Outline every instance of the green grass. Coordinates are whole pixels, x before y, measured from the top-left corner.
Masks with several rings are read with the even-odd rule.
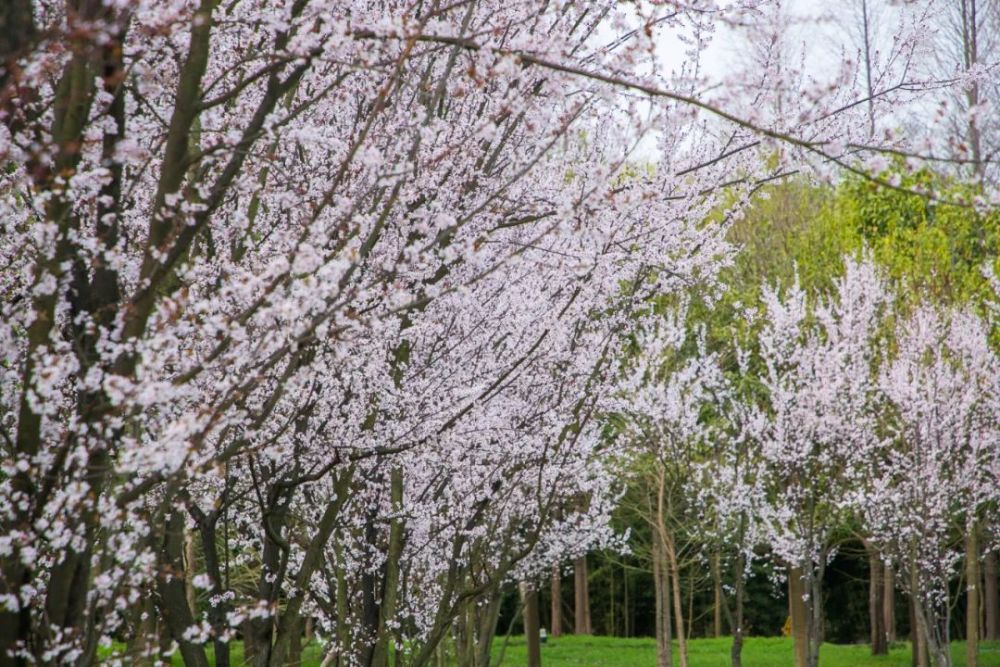
[[[607,637],[564,636],[559,638],[550,638],[542,648],[542,662],[544,667],[656,667],[656,648],[654,639],[627,639]],[[845,645],[823,644],[820,654],[820,666],[825,667],[909,667],[911,663],[909,644],[897,644],[887,656],[871,657],[868,645]],[[784,667],[793,665],[791,638],[750,638],[745,639],[743,654],[743,667]],[[696,639],[689,642],[690,667],[728,667],[731,640],[727,638],[715,639]],[[526,647],[522,637],[512,637],[509,643],[502,663],[502,667],[523,667],[526,663]],[[980,667],[1000,667],[1000,642],[985,642],[980,644]],[[956,641],[951,647],[956,667],[965,665],[965,643]],[[674,665],[678,661],[675,642]]]
[[[656,644],[652,638],[628,639],[609,637],[569,635],[550,639],[542,648],[542,667],[656,667]],[[820,656],[820,667],[911,667],[910,646],[904,642],[895,645],[887,656],[871,657],[868,645],[846,645],[824,644]],[[789,667],[793,664],[791,639],[785,638],[766,638],[752,637],[746,639],[743,652],[743,667]],[[689,642],[690,667],[729,667],[730,638],[716,639],[696,639]],[[509,638],[501,667],[523,667],[527,664],[525,640],[518,636]],[[980,667],[1000,667],[1000,642],[980,642]],[[304,648],[302,667],[319,667],[321,654],[319,645],[314,643]],[[965,642],[956,642],[951,645],[955,667],[965,666]],[[244,664],[241,642],[234,642],[231,647],[232,666],[239,667]],[[500,655],[503,638],[497,638],[494,647],[494,660]],[[173,665],[184,666],[179,653],[173,655]],[[676,642],[674,664],[678,664]]]

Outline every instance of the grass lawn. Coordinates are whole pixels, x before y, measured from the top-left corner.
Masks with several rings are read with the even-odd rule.
[[[542,659],[544,667],[656,667],[655,639],[624,639],[618,638],[564,636],[556,639],[550,638],[542,648]],[[844,645],[824,644],[820,653],[820,666],[825,667],[910,667],[911,661],[909,644],[897,644],[887,656],[871,657],[868,645]],[[743,667],[784,667],[793,665],[791,638],[760,638],[752,637],[745,640],[743,655]],[[698,639],[689,641],[690,667],[729,667],[730,638],[716,639]],[[509,643],[502,663],[502,667],[523,667],[526,663],[526,647],[522,637],[512,637]],[[979,650],[981,667],[1000,667],[1000,642],[982,642]],[[952,646],[955,667],[965,665],[965,644],[956,641]],[[677,660],[675,643],[674,665]]]
[[[542,648],[542,667],[656,667],[655,640],[651,638],[631,639],[609,637],[569,635],[550,639]],[[867,645],[846,645],[824,644],[820,656],[820,667],[911,667],[910,645],[899,642],[887,656],[871,657]],[[793,663],[791,638],[746,638],[743,653],[743,667],[790,667]],[[716,639],[696,639],[689,642],[690,667],[729,667],[730,638]],[[527,661],[524,637],[512,637],[507,644],[501,667],[524,667]],[[980,642],[980,667],[1000,667],[1000,642]],[[302,667],[318,667],[320,663],[320,647],[314,643],[304,648]],[[956,642],[952,646],[955,667],[965,666],[965,642]],[[241,641],[232,644],[232,666],[239,667],[243,665]],[[499,637],[494,646],[494,660],[499,657],[503,639]],[[173,665],[184,666],[178,652],[173,655]],[[674,665],[678,661],[675,642]]]

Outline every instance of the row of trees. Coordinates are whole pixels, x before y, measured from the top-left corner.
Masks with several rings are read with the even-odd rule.
[[[703,581],[732,585],[732,595],[708,592],[734,632],[734,662],[738,662],[745,578],[752,560],[764,557],[787,572],[792,619],[801,664],[816,664],[823,631],[824,571],[844,541],[862,540],[870,557],[870,621],[874,651],[882,653],[894,617],[892,577],[912,601],[916,658],[950,665],[947,648],[957,574],[968,583],[966,628],[972,665],[982,609],[996,607],[995,515],[999,449],[997,356],[989,336],[996,291],[987,267],[997,240],[995,216],[978,217],[950,209],[906,208],[909,197],[847,182],[832,199],[826,190],[797,186],[774,190],[778,204],[757,203],[774,237],[756,244],[729,275],[729,290],[713,309],[674,300],[659,305],[669,314],[637,342],[636,360],[619,409],[626,446],[623,469],[630,474],[638,504],[645,497],[650,509],[639,512],[668,556],[682,543],[691,568],[712,574]],[[798,278],[767,267],[768,254],[794,251],[797,243],[804,257],[808,288]],[[869,252],[832,263],[828,256],[867,237],[883,260],[878,267]],[[675,576],[673,612],[683,654],[684,640],[676,557],[667,561]],[[895,214],[883,217],[880,231],[870,228],[868,218],[894,198]],[[776,220],[783,215],[806,217],[785,230]],[[979,240],[972,242],[960,232],[971,222],[978,228]],[[829,246],[819,252],[812,234],[821,229]],[[989,569],[986,599],[981,590],[983,562]],[[767,278],[746,289],[762,265]],[[943,233],[946,241],[944,257],[933,254]],[[932,227],[918,221],[928,215],[939,218]],[[796,206],[805,192],[809,205]],[[986,616],[996,625],[996,608]],[[659,568],[654,544],[652,568]]]
[[[844,71],[830,84],[794,82],[813,103],[770,116],[736,113],[746,88],[706,94],[697,75],[701,50],[714,25],[756,17],[760,3],[665,5],[625,12],[617,2],[218,0],[13,0],[0,7],[0,295],[0,665],[156,662],[175,649],[191,665],[229,664],[230,641],[241,637],[247,657],[258,666],[295,663],[306,624],[323,633],[327,664],[428,665],[449,636],[466,666],[487,662],[504,583],[531,578],[614,538],[608,520],[617,494],[597,415],[612,407],[620,377],[619,349],[648,321],[648,297],[714,279],[733,256],[724,231],[764,183],[907,145],[895,134],[873,146],[860,91]],[[885,87],[867,95],[880,115],[942,85],[912,77],[886,60]],[[700,34],[683,67],[659,63],[653,45],[669,29]],[[660,163],[648,174],[626,169],[635,148],[655,128]],[[917,58],[929,14],[918,14],[893,48]],[[780,70],[751,91],[750,98],[782,88]]]

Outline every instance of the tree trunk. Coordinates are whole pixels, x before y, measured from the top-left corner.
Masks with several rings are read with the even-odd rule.
[[[983,601],[985,609],[985,629],[984,636],[987,641],[1000,641],[1000,598],[1000,591],[998,591],[998,578],[997,557],[995,552],[988,550],[984,557],[984,592]]]
[[[892,565],[885,565],[883,581],[884,586],[883,601],[883,621],[888,645],[897,642],[895,608],[895,576]]]
[[[865,546],[868,553],[869,571],[869,611],[871,655],[884,655],[888,654],[887,634],[885,628],[885,603],[884,599],[885,591],[884,573],[885,569],[878,552],[875,547],[866,542]]]
[[[372,667],[388,667],[391,627],[396,615],[396,605],[400,576],[400,563],[403,547],[403,519],[397,514],[402,513],[403,493],[403,472],[398,466],[391,471],[390,492],[393,510],[397,515],[390,523],[388,549],[383,578],[381,601],[379,606],[378,629],[371,663]]]
[[[127,664],[137,667],[153,666],[158,646],[156,639],[156,613],[153,590],[146,590],[135,607],[133,623],[131,625],[127,648]]]
[[[302,645],[302,631],[292,633],[289,642],[288,654],[284,664],[285,667],[301,667]]]
[[[722,636],[722,611],[723,597],[720,558],[720,554],[716,551],[711,558],[711,567],[713,582],[713,637],[717,638]]]
[[[185,594],[183,558],[184,540],[184,518],[179,510],[173,510],[167,515],[160,555],[161,574],[157,581],[159,597],[160,610],[174,641],[178,643],[185,665],[192,667],[210,667],[203,645],[185,639],[185,633],[195,622]]]
[[[679,567],[675,545],[672,536],[665,532],[666,538],[665,546],[670,574],[674,608],[674,616],[679,652],[679,667],[688,667],[688,661],[686,637],[679,573]]]
[[[911,640],[913,644],[913,663],[915,667],[929,667],[933,650],[930,644],[931,632],[926,614],[923,608],[922,594],[920,589],[916,572],[916,566],[911,555],[910,574],[911,604]]]
[[[528,659],[527,667],[541,667],[540,629],[538,595],[536,591],[527,584],[521,583],[521,591],[524,602],[524,626],[526,638]]]
[[[669,587],[662,544],[658,535],[654,534],[653,538],[652,551],[655,603],[655,632],[657,647],[657,667],[673,667],[670,609]]]
[[[806,605],[807,617],[807,634],[808,640],[807,667],[819,667],[819,659],[821,644],[823,640],[823,598],[822,583],[826,560],[827,552],[825,548],[821,550],[818,565],[809,564],[808,576],[804,583],[808,585],[806,589],[808,593]]]
[[[196,574],[195,553],[194,535],[192,530],[185,530],[184,539],[185,596],[193,617],[198,618],[198,612],[196,598],[196,593],[193,581]]]
[[[980,601],[979,583],[980,579],[979,560],[978,528],[974,521],[968,531],[966,538],[966,574],[967,586],[966,609],[966,667],[978,667],[978,644],[980,632]]]
[[[588,576],[586,557],[579,557],[574,564],[575,606],[575,633],[579,635],[586,635],[591,634]]]
[[[495,589],[488,595],[486,604],[477,605],[479,614],[478,623],[477,652],[476,663],[477,667],[489,667],[491,658],[491,649],[496,633],[496,628],[502,601],[499,591]]]
[[[808,614],[804,597],[805,593],[802,570],[797,567],[790,567],[788,574],[789,615],[791,620],[794,649],[794,667],[807,667],[808,653],[808,643],[809,639],[807,634]]]
[[[553,566],[550,582],[550,593],[551,599],[550,612],[551,616],[550,621],[550,634],[554,637],[559,637],[562,633],[562,605],[561,582],[561,574],[559,565]]]
[[[733,639],[730,653],[731,661],[731,667],[742,667],[742,653],[744,630],[744,623],[745,557],[741,548],[734,567],[735,605],[735,611],[731,629]]]

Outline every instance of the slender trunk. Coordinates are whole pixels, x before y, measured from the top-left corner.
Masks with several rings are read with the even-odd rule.
[[[623,597],[624,637],[632,637],[632,629],[631,617],[632,613],[631,608],[629,592],[629,575],[628,568],[623,566]]]
[[[324,557],[327,544],[333,532],[340,509],[347,497],[347,492],[354,469],[347,469],[335,483],[336,499],[328,503],[313,535],[306,548],[294,578],[293,593],[287,597],[284,610],[279,617],[273,632],[274,642],[267,667],[279,667],[285,664],[288,653],[291,638],[302,631],[302,609],[309,583]]]
[[[655,631],[657,647],[657,667],[673,667],[672,652],[671,627],[668,578],[667,576],[662,544],[658,535],[654,534],[652,548],[655,603]]]
[[[865,70],[866,84],[866,89],[868,100],[869,130],[869,137],[874,137],[875,131],[874,92],[872,77],[871,43],[870,26],[870,19],[868,11],[868,0],[862,0],[861,6],[862,12],[864,49],[863,54]]]
[[[794,661],[795,667],[807,667],[808,655],[808,635],[807,631],[808,619],[808,614],[804,598],[805,594],[802,570],[798,567],[790,567],[788,574],[788,581],[789,613],[791,620],[794,649]]]
[[[742,667],[742,652],[744,632],[744,623],[745,557],[741,548],[734,566],[735,575],[734,579],[735,593],[735,611],[731,629],[733,639],[730,654],[732,667]]]
[[[372,667],[387,667],[392,622],[396,614],[396,604],[400,573],[400,563],[403,547],[403,520],[398,516],[391,521],[388,550],[385,565],[376,641],[371,662]],[[394,468],[391,474],[391,497],[394,513],[402,513],[403,491],[403,477],[401,468]]]
[[[550,623],[550,632],[553,637],[559,637],[562,633],[562,605],[561,582],[561,574],[559,566],[555,565],[552,570],[550,582],[550,591],[551,599],[550,612],[551,616]]]
[[[225,598],[226,586],[227,582],[224,578],[218,552],[216,524],[218,517],[217,512],[210,515],[201,514],[196,516],[198,522],[205,561],[205,569],[212,582],[212,596],[222,593],[221,599],[208,607],[208,618],[215,632],[214,644],[214,667],[230,667],[230,643],[222,638],[222,634],[228,626],[227,615],[230,611],[230,604]]]
[[[961,0],[962,26],[962,39],[964,66],[967,72],[973,69],[978,63],[978,35],[979,21],[977,17],[977,0]],[[975,114],[970,113],[968,117],[968,144],[971,151],[971,158],[975,175],[981,182],[984,177],[984,167],[981,134]],[[980,102],[980,90],[978,81],[973,80],[965,92],[967,105],[970,110],[976,108]]]
[[[491,650],[501,607],[502,597],[496,589],[488,596],[488,603],[479,607],[480,614],[479,618],[477,644],[477,667],[490,667]]]
[[[156,639],[156,612],[152,590],[146,590],[141,598],[135,609],[133,622],[130,629],[130,636],[127,649],[127,664],[137,667],[153,666],[158,646]]]
[[[591,634],[589,601],[588,578],[586,557],[579,557],[574,564],[575,616],[575,633],[579,635]]]
[[[184,546],[185,596],[193,617],[197,617],[198,615],[196,596],[193,580],[196,573],[195,560],[195,548],[193,531],[189,530],[185,530],[184,537]]]
[[[723,601],[720,556],[717,550],[711,557],[711,567],[713,582],[713,637],[717,638],[722,636],[722,607]]]
[[[922,599],[914,562],[911,557],[910,572],[911,616],[911,642],[913,646],[913,667],[930,667],[929,637],[930,633],[926,616],[922,607]]]
[[[350,630],[351,626],[349,619],[350,614],[345,560],[343,552],[342,540],[334,538],[334,542],[336,593],[336,628],[335,649],[327,654],[336,660],[338,667],[346,667],[346,660],[343,656],[348,652],[351,640]]]
[[[158,581],[158,589],[161,614],[166,622],[171,636],[178,644],[185,664],[190,667],[210,667],[203,645],[195,643],[186,638],[186,632],[195,622],[185,594],[184,570],[183,564],[184,519],[180,511],[174,510],[168,514],[164,531],[164,536],[160,554],[161,574]]]
[[[459,667],[474,667],[474,663],[475,659],[472,647],[472,626],[468,604],[461,609],[456,618],[453,625],[454,640],[456,656],[456,662]],[[523,610],[523,597],[521,609]]]
[[[988,550],[984,557],[984,592],[983,601],[985,609],[985,629],[984,638],[990,641],[1000,641],[1000,591],[998,591],[998,576],[997,557],[995,552]]]
[[[808,624],[807,628],[808,646],[807,663],[808,667],[819,667],[819,658],[821,645],[823,638],[823,606],[822,583],[826,557],[825,547],[820,553],[819,563],[814,566],[810,563],[806,582],[808,594],[806,609],[808,614],[807,619]]]
[[[967,586],[966,609],[966,667],[978,667],[978,644],[980,632],[980,598],[979,583],[980,579],[979,562],[978,527],[974,521],[968,531],[966,538],[966,574]]]
[[[670,574],[673,597],[675,625],[679,651],[679,667],[688,667],[687,643],[686,639],[679,573],[679,568],[675,544],[672,536],[666,533],[666,542],[665,546]]]
[[[893,568],[891,564],[886,564],[884,568],[884,573],[883,582],[884,586],[883,601],[883,621],[888,645],[897,641],[896,628],[895,605],[895,576]]]
[[[877,549],[866,541],[865,546],[868,553],[869,573],[869,611],[871,655],[888,655],[887,635],[885,629],[885,605],[884,598],[885,592],[884,573],[885,569]]]
[[[609,603],[606,630],[606,634],[612,636],[616,636],[615,599],[616,594],[614,576],[614,570],[612,567],[609,571]]]
[[[526,638],[528,659],[527,667],[541,667],[540,629],[538,595],[536,590],[527,584],[521,583],[521,591],[524,602],[524,626]]]

